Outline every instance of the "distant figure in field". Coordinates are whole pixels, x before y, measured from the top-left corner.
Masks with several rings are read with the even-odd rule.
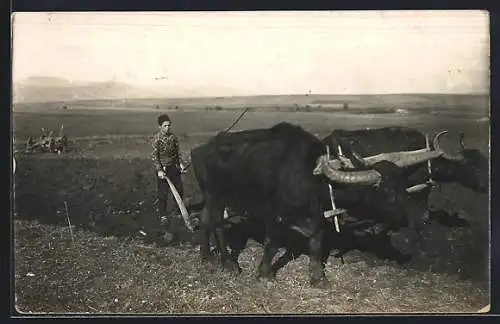
[[[167,215],[167,203],[170,190],[166,177],[170,179],[182,198],[183,196],[183,186],[180,174],[185,172],[184,167],[180,160],[179,147],[179,142],[177,137],[171,130],[172,123],[168,115],[163,114],[158,117],[157,121],[160,130],[154,137],[152,145],[153,149],[151,157],[156,174],[157,185],[158,203],[160,215],[160,224],[167,226],[170,222]]]

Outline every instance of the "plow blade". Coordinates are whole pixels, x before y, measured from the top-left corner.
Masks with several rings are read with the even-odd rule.
[[[177,190],[174,185],[168,177],[166,177],[166,179],[171,190],[173,194],[175,200],[181,212],[182,217],[187,228],[191,231],[193,231],[193,227],[192,226],[189,218],[189,214]]]

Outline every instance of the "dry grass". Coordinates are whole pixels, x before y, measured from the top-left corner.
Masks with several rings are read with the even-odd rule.
[[[16,304],[18,311],[29,313],[140,313],[169,314],[219,314],[223,313],[256,314],[274,313],[289,314],[322,314],[400,312],[474,312],[489,303],[487,287],[473,282],[460,280],[456,276],[408,270],[383,262],[376,266],[369,266],[366,262],[349,260],[355,256],[348,256],[344,266],[332,257],[327,267],[327,276],[331,283],[331,289],[323,290],[310,288],[307,284],[307,257],[301,257],[285,267],[274,282],[260,281],[255,278],[255,270],[260,257],[261,247],[252,243],[239,258],[244,272],[239,277],[222,272],[216,266],[207,266],[200,263],[197,247],[189,244],[167,247],[145,244],[138,239],[123,240],[113,237],[100,237],[94,233],[82,230],[74,230],[75,242],[71,243],[67,228],[45,225],[35,222],[15,221],[16,272],[15,279]]]

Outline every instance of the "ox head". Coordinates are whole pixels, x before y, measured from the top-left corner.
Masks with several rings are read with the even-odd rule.
[[[362,196],[354,199],[362,199],[364,206],[370,208],[365,215],[360,215],[361,217],[375,220],[384,223],[388,229],[397,229],[403,227],[409,227],[418,231],[420,230],[428,216],[427,206],[420,201],[412,198],[411,193],[407,192],[407,177],[404,173],[404,168],[397,165],[390,161],[383,160],[371,163],[371,169],[360,171],[346,171],[335,169],[328,163],[323,164],[319,163],[317,167],[314,171],[314,174],[322,174],[328,179],[330,183],[341,185],[345,188],[361,188],[360,192]]]
[[[405,168],[414,165],[420,164],[429,160],[440,158],[444,153],[437,145],[438,149],[422,149],[414,151],[404,151],[400,152],[384,153],[374,156],[364,158],[352,150],[351,158],[354,162],[350,164],[351,171],[341,170],[343,162],[336,160],[330,160],[329,153],[322,155],[317,159],[315,168],[312,173],[315,175],[323,174],[334,183],[352,184],[373,185],[378,184],[382,178],[382,174],[375,169],[374,165],[379,162],[385,161],[390,162],[400,168]],[[356,170],[356,166],[361,166],[368,170]],[[439,134],[433,139],[436,144]],[[347,164],[351,163],[347,160]]]
[[[376,219],[384,223],[388,229],[396,230],[402,227],[408,227],[419,232],[422,228],[428,215],[427,206],[420,201],[413,199],[410,193],[406,191],[407,184],[406,177],[403,172],[403,169],[388,161],[381,161],[373,164],[373,169],[380,174],[380,181],[372,188],[367,188],[365,200],[375,215],[371,215]],[[370,215],[364,216],[370,218]]]
[[[477,149],[465,149],[465,137],[463,133],[460,134],[459,139],[461,150],[459,154],[453,155],[444,152],[440,146],[438,138],[447,133],[447,131],[442,131],[436,135],[434,142],[435,149],[443,152],[441,161],[436,166],[437,172],[445,181],[456,182],[475,191],[487,194],[489,186],[489,172],[488,159]]]
[[[374,163],[385,160],[392,162],[402,168],[423,163],[429,160],[436,159],[433,169],[435,180],[446,182],[456,182],[473,190],[484,193],[488,192],[489,176],[487,159],[478,149],[466,149],[464,143],[464,134],[460,135],[460,142],[462,149],[459,154],[453,155],[445,152],[440,145],[439,138],[449,131],[443,131],[435,135],[433,142],[433,149],[422,149],[414,151],[408,151],[385,153],[369,157],[362,157],[353,151],[350,159],[355,159],[354,163],[336,160],[329,160],[328,155],[323,155],[318,159],[314,174],[318,174],[323,173],[333,181],[341,183],[356,183],[373,184],[381,180],[381,175],[372,168]],[[343,165],[355,169],[360,166],[369,170],[359,171],[343,171],[339,170]]]

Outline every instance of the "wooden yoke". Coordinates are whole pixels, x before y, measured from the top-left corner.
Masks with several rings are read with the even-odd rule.
[[[332,184],[328,183],[330,198],[332,209],[324,212],[324,217],[327,218],[334,217],[334,222],[335,228],[338,233],[340,233],[340,228],[338,220],[338,215],[342,214],[346,212],[346,210],[342,209],[337,209],[335,204],[334,197],[333,189]],[[326,146],[327,154],[327,159],[330,160],[330,150],[328,145]],[[338,148],[339,156],[343,154],[339,145]]]

